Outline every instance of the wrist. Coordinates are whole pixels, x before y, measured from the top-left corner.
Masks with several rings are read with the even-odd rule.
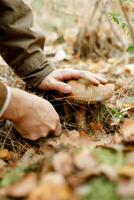
[[[45,82],[44,80],[36,87],[41,90],[45,90],[46,89],[45,85],[44,81]]]
[[[9,88],[10,90],[10,100],[6,109],[1,118],[5,120],[9,120],[15,122],[17,122],[21,117],[22,119],[23,113],[21,107],[22,97],[21,90],[14,88]]]
[[[11,98],[11,91],[10,87],[8,87],[5,83],[1,82],[0,83],[0,118],[1,118],[7,109],[8,106]]]

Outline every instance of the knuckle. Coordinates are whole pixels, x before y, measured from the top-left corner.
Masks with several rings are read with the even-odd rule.
[[[54,126],[51,126],[50,130],[53,132],[55,132],[56,128],[56,125],[52,125]]]
[[[44,131],[42,131],[41,136],[42,137],[47,137],[48,136],[48,132]]]
[[[59,126],[61,126],[61,123],[59,117],[56,122],[56,127]]]
[[[60,117],[58,115],[56,118],[56,122],[59,123],[60,123]]]
[[[60,123],[59,119],[58,118],[52,126],[51,124],[51,128],[50,128],[52,132],[55,132],[57,128],[57,127]]]
[[[39,132],[39,134],[36,132],[34,132],[26,138],[30,139],[28,140],[34,141],[39,140],[37,139],[41,138],[41,134]]]
[[[40,137],[36,135],[37,136],[31,136],[30,140],[33,141],[35,141],[39,139]]]

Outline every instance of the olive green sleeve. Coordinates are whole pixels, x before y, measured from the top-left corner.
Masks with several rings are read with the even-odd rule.
[[[4,59],[15,71],[30,87],[36,86],[50,73],[55,69],[47,60],[43,52],[43,50],[45,39],[41,34],[34,31],[33,28],[33,17],[31,8],[27,5],[26,0],[0,0],[0,53]]]

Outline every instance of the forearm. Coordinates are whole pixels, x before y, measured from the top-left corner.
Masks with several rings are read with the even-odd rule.
[[[24,106],[23,106],[27,100],[28,99],[25,99],[26,94],[29,94],[24,91],[16,88],[7,87],[10,91],[10,98],[6,107],[2,115],[1,114],[1,119],[8,120],[9,120],[15,123],[16,123],[18,119],[19,120],[23,118],[24,114],[25,110],[24,112]]]
[[[5,60],[15,71],[23,80],[27,82],[29,86],[35,86],[39,84],[49,73],[53,71],[53,67],[49,64],[43,52],[43,48],[45,40],[44,36],[38,33],[33,31],[33,18],[31,8],[26,4],[24,0],[0,0],[0,52],[2,56]]]

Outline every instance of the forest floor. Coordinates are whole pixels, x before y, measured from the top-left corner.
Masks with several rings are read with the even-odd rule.
[[[93,104],[82,107],[78,102],[71,103],[64,98],[57,101],[52,98],[52,94],[45,94],[46,98],[52,103],[59,114],[62,122],[63,131],[61,137],[53,137],[43,138],[38,141],[34,142],[29,141],[22,138],[15,131],[12,123],[8,121],[4,122],[0,122],[0,200],[13,200],[17,199],[24,200],[115,200],[134,200],[134,73],[133,56],[126,53],[120,48],[121,44],[125,41],[124,36],[120,37],[120,32],[117,30],[116,40],[111,40],[111,23],[110,26],[110,32],[107,32],[107,25],[103,28],[103,21],[99,18],[100,26],[98,30],[90,28],[91,32],[85,31],[85,37],[80,35],[76,45],[77,28],[71,29],[71,32],[63,31],[65,33],[55,31],[51,36],[48,35],[45,48],[45,53],[50,60],[58,63],[61,68],[67,67],[86,70],[100,75],[106,78],[108,82],[114,84],[115,89],[109,100]],[[6,79],[9,85],[17,88],[25,89],[25,85],[1,59],[0,61],[0,76]],[[64,21],[68,24],[68,20],[58,16],[58,22],[53,21],[57,17],[50,15],[50,24],[48,24],[48,16],[44,14],[44,9],[42,5],[45,0],[33,1],[35,8],[39,3],[36,19],[41,25],[45,22],[39,20],[44,17],[49,27],[51,24],[51,20],[54,24],[61,24],[59,21],[63,20],[61,30],[64,30]],[[78,11],[78,13],[84,15],[85,9],[89,10],[89,7],[85,6],[82,13],[72,5],[65,1],[69,8]],[[82,128],[76,121],[79,117],[81,121],[86,120],[86,127]],[[80,114],[78,117],[78,110],[84,111],[86,118],[82,119]],[[66,115],[65,108],[66,104],[70,106],[69,112]],[[46,3],[46,11],[51,8],[49,4],[52,0]],[[34,92],[42,97],[45,95],[38,91]],[[62,11],[66,11],[66,7],[63,2]],[[69,15],[72,20],[76,21],[74,16]],[[76,6],[79,2],[72,1]],[[52,9],[59,9],[58,5]],[[102,8],[100,15],[104,14]],[[81,3],[79,8],[82,8]]]
[[[0,136],[0,169],[1,173],[0,180],[0,199],[3,200],[25,199],[30,200],[96,200],[133,200],[134,198],[134,136],[134,89],[133,64],[125,64],[124,56],[117,60],[114,58],[106,59],[102,58],[98,59],[81,59],[77,56],[70,56],[60,49],[55,56],[56,59],[61,59],[61,66],[88,70],[102,75],[107,78],[109,82],[115,84],[115,91],[112,96],[108,101],[91,105],[89,104],[86,110],[87,129],[81,128],[74,120],[68,122],[68,117],[76,116],[76,111],[80,106],[79,104],[71,105],[72,112],[65,116],[62,110],[65,102],[50,100],[58,111],[62,120],[63,132],[60,137],[51,137],[34,142],[32,142],[22,139],[15,131],[12,124],[9,122],[1,123]],[[16,76],[8,66],[1,64],[0,71],[1,76],[8,80],[9,85],[21,88],[25,87],[24,83]]]

